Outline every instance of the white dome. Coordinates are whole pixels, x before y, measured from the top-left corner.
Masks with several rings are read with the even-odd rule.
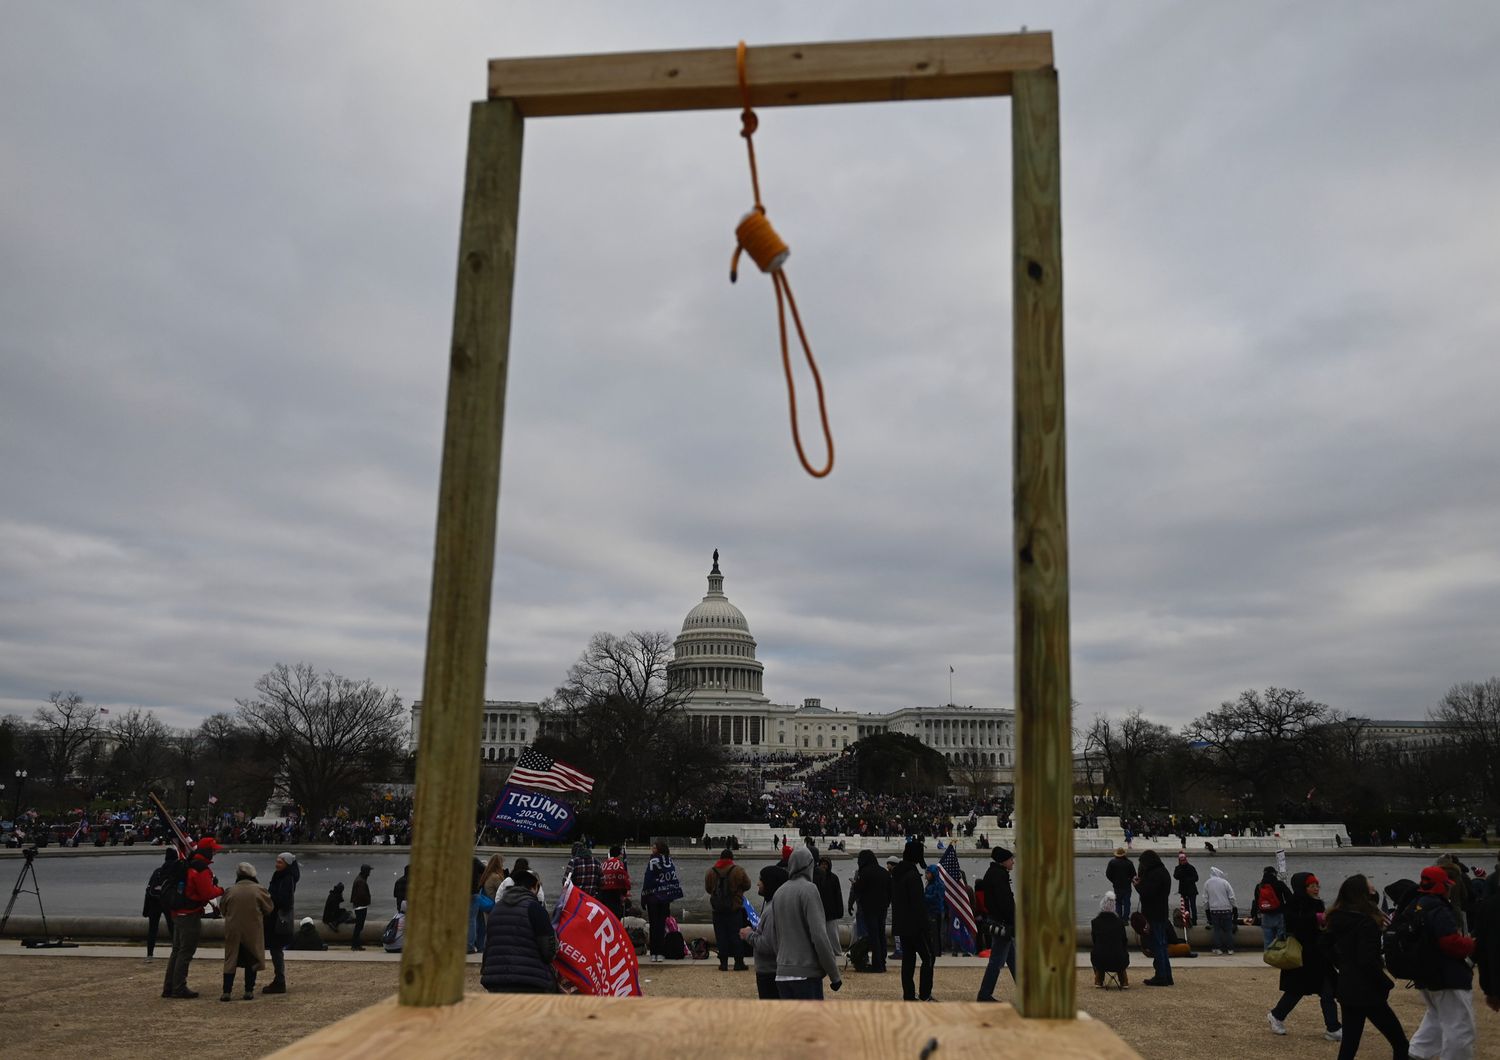
[[[727,628],[748,633],[748,624],[743,613],[723,596],[722,592],[717,594],[711,593],[689,611],[682,625],[682,633],[695,632],[708,628]]]

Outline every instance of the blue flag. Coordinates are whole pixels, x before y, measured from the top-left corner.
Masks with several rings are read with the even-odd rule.
[[[751,928],[757,930],[760,928],[760,918],[754,909],[747,895],[742,897],[743,908]]]
[[[489,825],[498,829],[523,833],[546,839],[561,839],[566,837],[576,823],[576,815],[571,805],[556,796],[524,790],[507,784],[502,791],[488,820]]]

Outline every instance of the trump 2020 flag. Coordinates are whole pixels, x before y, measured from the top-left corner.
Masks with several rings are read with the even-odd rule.
[[[758,930],[760,926],[760,917],[753,907],[747,895],[742,897],[743,908],[749,925],[753,930]]]
[[[975,952],[977,926],[967,890],[959,879],[960,867],[956,844],[949,844],[937,866],[938,874],[943,884],[945,904],[951,916],[951,926],[956,947],[968,953]]]
[[[568,882],[557,905],[554,922],[559,945],[553,964],[564,992],[601,996],[641,996],[637,956],[623,926],[610,910],[579,887]]]
[[[488,819],[488,824],[494,828],[527,834],[550,840],[565,838],[576,822],[576,815],[571,805],[559,798],[514,787],[508,783],[502,790]]]

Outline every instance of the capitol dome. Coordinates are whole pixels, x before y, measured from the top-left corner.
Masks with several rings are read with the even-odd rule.
[[[765,703],[767,699],[762,690],[763,665],[755,659],[755,643],[744,615],[723,593],[723,577],[718,564],[719,554],[715,549],[712,568],[708,576],[708,593],[687,614],[674,644],[674,658],[668,665],[668,678],[673,687],[687,690],[687,700],[694,701]]]

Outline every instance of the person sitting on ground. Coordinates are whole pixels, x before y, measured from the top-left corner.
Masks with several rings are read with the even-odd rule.
[[[1117,974],[1122,989],[1128,988],[1128,976],[1129,954],[1124,923],[1116,912],[1116,898],[1113,892],[1106,892],[1100,904],[1100,912],[1090,924],[1091,940],[1090,961],[1094,971],[1095,987],[1103,987],[1106,973]]]
[[[336,932],[343,924],[352,922],[354,918],[350,912],[343,907],[344,885],[341,881],[331,889],[326,900],[322,917],[322,921]]]
[[[539,880],[529,871],[512,872],[512,885],[501,894],[488,918],[486,941],[480,977],[481,985],[490,992],[537,993],[548,994],[559,992],[552,962],[557,952],[557,937],[546,909],[538,898]]]

